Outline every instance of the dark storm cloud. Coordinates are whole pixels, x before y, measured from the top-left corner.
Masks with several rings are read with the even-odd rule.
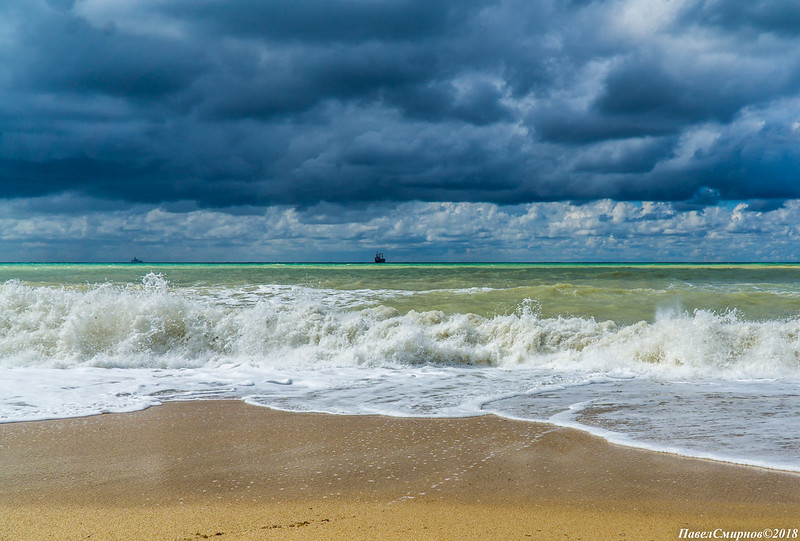
[[[643,138],[632,141],[612,142],[611,144],[600,146],[595,153],[584,158],[575,167],[576,171],[584,171],[602,173],[647,173],[653,170],[656,164],[668,157],[671,153],[675,142],[674,138],[666,137],[657,137],[653,138]]]
[[[672,129],[681,127],[687,122],[713,120],[727,122],[747,102],[744,96],[725,96],[723,85],[725,81],[702,75],[700,79],[686,77],[686,73],[668,74],[650,59],[637,59],[614,70],[607,76],[604,90],[594,104],[597,112],[602,115],[617,115],[624,117],[644,118],[655,129],[666,124],[672,118]]]
[[[18,51],[20,58],[11,60],[12,80],[16,89],[32,92],[77,93],[116,96],[129,100],[162,98],[187,87],[200,73],[203,66],[193,48],[163,38],[138,36],[118,31],[113,20],[98,28],[78,18],[67,16],[60,13],[46,13],[41,19],[24,23],[19,27],[20,38],[25,47]]]
[[[785,34],[796,37],[800,26],[800,5],[792,0],[755,0],[747,2],[728,2],[722,3],[711,0],[702,0],[686,11],[684,18],[686,22],[696,21],[702,24],[711,25],[733,30],[746,29],[758,32],[765,31]]]
[[[477,81],[460,93],[451,83],[437,82],[425,82],[424,84],[407,86],[386,91],[383,95],[385,101],[401,109],[407,117],[418,120],[437,121],[452,119],[478,125],[483,125],[513,120],[513,113],[510,108],[502,103],[503,92],[487,81]]]
[[[700,187],[692,197],[684,201],[680,201],[673,203],[673,207],[677,210],[699,210],[708,206],[714,206],[718,204],[720,200],[720,191],[715,189],[706,187]]]
[[[752,212],[768,212],[779,209],[784,207],[786,200],[782,199],[757,199],[748,201],[746,210]]]
[[[610,199],[674,201],[686,208],[698,208],[727,199],[778,201],[799,196],[800,14],[795,2],[677,2],[635,0],[554,2],[513,0],[368,0],[308,1],[169,0],[162,2],[75,0],[34,0],[0,9],[0,198],[15,198],[70,193],[117,201],[242,208],[279,204],[309,207],[321,202],[481,201],[510,204],[540,201]]]
[[[199,111],[210,116],[212,120],[239,119],[247,118],[268,120],[272,117],[286,117],[306,112],[328,100],[349,101],[375,101],[382,90],[425,81],[436,71],[431,59],[421,58],[412,59],[413,53],[388,47],[384,43],[361,47],[337,47],[298,51],[291,47],[281,51],[275,58],[267,60],[256,57],[228,59],[224,70],[211,79],[205,78],[198,82]]]
[[[471,6],[477,4],[477,0],[464,0],[458,3],[435,0],[368,1],[358,0],[342,0],[335,2],[320,0],[297,2],[290,0],[276,0],[258,3],[224,2],[213,0],[178,0],[169,3],[162,9],[175,18],[186,19],[204,26],[204,30],[215,36],[219,31],[236,37],[246,35],[271,41],[328,42],[334,41],[356,43],[366,41],[406,40],[441,36],[449,26],[466,17]]]
[[[72,190],[81,191],[96,190],[101,196],[135,191],[138,180],[155,172],[158,166],[141,167],[131,163],[104,161],[83,156],[71,157],[71,158],[42,161],[4,160],[0,162],[0,173],[4,181],[0,188],[0,194],[6,197],[15,196],[34,196],[44,192],[59,192]],[[39,183],[30,183],[31,178],[43,180]]]

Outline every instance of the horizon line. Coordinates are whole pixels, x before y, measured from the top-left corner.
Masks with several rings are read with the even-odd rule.
[[[132,266],[153,265],[189,265],[194,264],[217,265],[351,265],[386,266],[403,264],[408,265],[479,265],[502,264],[535,265],[754,265],[758,264],[767,265],[800,265],[800,261],[761,261],[743,260],[721,261],[688,260],[676,261],[627,261],[623,260],[573,261],[413,261],[397,261],[378,263],[366,260],[348,261],[215,261],[187,260],[185,261],[141,261],[137,262],[125,261],[0,261],[0,265],[27,265],[31,264],[54,265],[60,264],[87,265],[128,265]]]

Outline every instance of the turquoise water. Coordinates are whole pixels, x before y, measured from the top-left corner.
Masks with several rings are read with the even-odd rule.
[[[237,397],[254,404],[301,411],[412,416],[456,416],[488,413],[573,426],[624,444],[784,469],[800,469],[800,265],[460,264],[133,264],[0,264],[0,421],[28,420],[137,409],[173,399]]]

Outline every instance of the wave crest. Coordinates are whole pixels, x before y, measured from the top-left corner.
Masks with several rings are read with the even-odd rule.
[[[78,289],[36,287],[13,281],[0,285],[0,366],[70,367],[75,366],[126,367],[192,367],[240,362],[278,366],[326,367],[341,366],[401,366],[425,364],[520,366],[592,371],[650,373],[676,377],[766,378],[800,374],[800,322],[796,319],[747,322],[734,311],[720,314],[704,310],[663,314],[653,322],[624,325],[587,318],[541,318],[534,301],[522,301],[516,313],[487,317],[467,313],[449,314],[439,311],[409,311],[405,313],[383,305],[354,309],[321,302],[308,288],[281,289],[280,295],[263,295],[245,304],[225,302],[216,297],[172,289],[161,275],[149,274],[139,284],[123,287],[105,284]]]

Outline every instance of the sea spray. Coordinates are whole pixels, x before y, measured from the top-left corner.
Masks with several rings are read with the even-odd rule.
[[[398,367],[430,364],[537,368],[635,373],[674,377],[761,378],[800,375],[800,319],[744,321],[734,309],[720,314],[704,310],[663,314],[654,321],[621,325],[588,317],[541,318],[532,301],[523,299],[514,313],[486,317],[468,313],[448,314],[438,310],[404,312],[382,305],[356,309],[331,303],[323,306],[309,288],[297,287],[274,296],[265,293],[245,304],[232,304],[170,287],[163,275],[147,274],[138,286],[97,285],[78,289],[35,287],[11,280],[0,287],[0,366],[74,367],[79,366],[153,368],[215,366],[236,361],[267,366],[319,368],[338,366]]]
[[[785,469],[800,469],[800,323],[797,312],[797,268],[701,267],[606,268],[602,266],[387,266],[383,268],[326,265],[268,266],[205,265],[161,266],[133,278],[130,266],[0,266],[0,272],[25,276],[0,283],[0,421],[32,420],[138,409],[170,400],[225,397],[295,411],[414,416],[498,415],[549,422],[588,430],[618,443]]]

